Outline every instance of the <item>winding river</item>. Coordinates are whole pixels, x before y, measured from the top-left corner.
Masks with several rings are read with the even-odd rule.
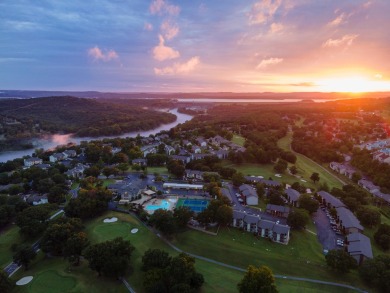
[[[78,144],[82,141],[86,141],[97,140],[107,138],[114,138],[118,137],[122,138],[129,137],[136,137],[138,134],[142,136],[146,137],[152,134],[156,134],[161,131],[168,130],[178,125],[192,119],[193,116],[187,114],[179,113],[177,109],[173,109],[168,111],[173,114],[177,117],[176,121],[168,124],[164,124],[154,129],[146,131],[138,131],[127,133],[117,136],[84,137],[74,137],[70,134],[57,134],[34,140],[34,149],[23,150],[17,151],[11,151],[0,153],[0,162],[4,162],[32,154],[36,148],[50,149],[54,148],[59,145],[63,145],[67,144],[71,142]]]

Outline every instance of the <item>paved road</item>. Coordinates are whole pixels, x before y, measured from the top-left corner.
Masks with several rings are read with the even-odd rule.
[[[123,283],[126,287],[130,293],[136,293],[136,292],[125,279],[126,278],[121,278],[121,279]]]

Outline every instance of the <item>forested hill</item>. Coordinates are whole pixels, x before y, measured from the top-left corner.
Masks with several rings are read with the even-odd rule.
[[[53,133],[56,132],[73,133],[77,136],[89,136],[116,135],[133,131],[152,129],[164,123],[169,123],[175,121],[175,117],[173,114],[144,109],[131,105],[110,103],[106,101],[102,102],[92,99],[65,96],[61,97],[48,97],[29,99],[19,99],[0,101],[0,115],[8,121],[14,119],[22,124],[24,129],[31,127],[34,130],[39,129]],[[8,133],[4,133],[7,138]]]

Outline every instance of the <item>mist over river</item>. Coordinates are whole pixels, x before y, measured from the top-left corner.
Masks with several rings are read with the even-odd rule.
[[[10,151],[0,153],[0,162],[4,162],[18,158],[22,158],[23,156],[32,155],[37,148],[42,148],[46,150],[54,148],[59,145],[65,145],[71,142],[78,144],[82,141],[100,140],[106,138],[114,138],[118,137],[122,138],[129,137],[136,137],[138,134],[142,136],[146,137],[152,134],[156,134],[162,131],[168,130],[180,124],[192,119],[193,116],[187,114],[179,113],[177,108],[168,111],[173,114],[177,117],[176,121],[168,124],[163,124],[158,127],[151,130],[143,131],[137,131],[114,136],[86,137],[75,137],[71,134],[59,134],[49,135],[42,138],[36,139],[32,141],[34,148],[26,150]]]

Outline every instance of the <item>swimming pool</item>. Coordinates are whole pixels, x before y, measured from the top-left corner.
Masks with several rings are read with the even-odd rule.
[[[158,209],[161,209],[168,210],[170,206],[169,202],[166,200],[161,200],[161,203],[158,205],[146,205],[144,209],[148,211],[154,211]]]

